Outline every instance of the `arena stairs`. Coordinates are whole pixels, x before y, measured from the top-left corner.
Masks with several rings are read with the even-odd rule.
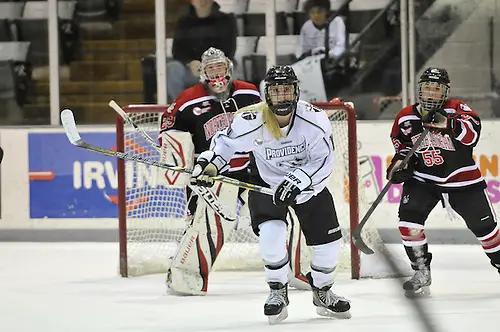
[[[60,93],[61,97],[60,104],[61,108],[70,107],[74,112],[78,122],[89,124],[114,123],[115,115],[107,105],[110,99],[114,99],[121,104],[141,103],[143,99],[142,94],[143,88],[140,58],[155,51],[155,27],[154,0],[124,0],[122,11],[118,20],[114,22],[97,22],[103,25],[108,24],[108,29],[92,29],[92,25],[81,28],[81,49],[78,59],[72,62],[68,67],[61,70]],[[50,87],[48,77],[43,77],[37,80],[35,76],[34,89],[34,94],[31,99],[31,103],[24,106],[24,113],[28,123],[37,123],[37,119],[49,119],[49,91]],[[175,24],[178,17],[185,8],[186,0],[168,0],[167,9],[166,25],[167,37],[172,37]]]

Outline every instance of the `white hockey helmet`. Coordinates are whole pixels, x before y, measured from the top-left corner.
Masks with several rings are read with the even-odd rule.
[[[233,64],[231,60],[225,56],[224,52],[214,47],[211,47],[204,52],[201,58],[200,75],[200,81],[206,85],[214,94],[225,94],[232,79]]]

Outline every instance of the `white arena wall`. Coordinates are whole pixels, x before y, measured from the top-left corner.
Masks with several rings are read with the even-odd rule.
[[[68,142],[62,128],[39,127],[35,128],[17,127],[0,127],[0,144],[6,153],[1,165],[0,222],[0,241],[80,241],[109,242],[118,240],[116,199],[117,191],[116,160],[74,147]],[[386,165],[393,153],[392,146],[388,137],[392,121],[358,122],[359,159],[361,163],[359,174],[366,186],[364,192],[369,201],[373,201],[379,190],[386,183],[385,176]],[[491,200],[497,211],[500,211],[500,187],[499,164],[500,121],[484,121],[481,141],[476,149],[475,157],[488,184],[488,190]],[[429,242],[460,244],[476,243],[476,239],[469,233],[460,217],[451,218],[439,204],[432,213],[427,225]],[[377,209],[369,223],[378,229],[385,242],[399,242],[397,227],[397,209],[401,191],[399,185],[394,185]],[[115,145],[115,128],[111,126],[82,127],[80,129],[84,139],[95,145],[111,148]]]

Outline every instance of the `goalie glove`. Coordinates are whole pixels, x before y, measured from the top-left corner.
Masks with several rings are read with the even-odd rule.
[[[284,178],[278,185],[274,193],[273,197],[273,201],[275,205],[280,206],[288,206],[294,203],[298,195],[312,184],[310,177],[304,172],[300,169],[297,169],[292,172],[288,173]]]
[[[402,162],[405,157],[407,152],[401,152],[396,154],[395,154],[387,170],[386,174],[386,178],[393,183],[397,184],[402,183],[412,178],[413,172],[414,158],[410,158],[409,162],[402,168]]]
[[[456,125],[456,115],[447,113],[444,109],[439,109],[437,110],[433,110],[429,112],[422,117],[422,122],[424,127],[434,129],[440,129],[438,130],[453,132]]]

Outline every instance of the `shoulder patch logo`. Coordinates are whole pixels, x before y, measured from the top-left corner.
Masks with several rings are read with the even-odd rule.
[[[463,103],[464,104],[460,104],[460,108],[465,112],[470,112],[472,111],[470,107],[467,104]]]
[[[172,112],[174,109],[176,105],[176,102],[173,102],[168,108],[166,111],[168,113],[172,113]]]
[[[256,112],[250,111],[249,111],[242,113],[241,116],[244,119],[249,121],[253,120],[257,118],[257,116]]]

